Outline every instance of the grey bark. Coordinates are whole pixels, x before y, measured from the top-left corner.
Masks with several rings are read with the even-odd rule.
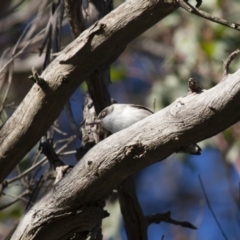
[[[52,220],[57,215],[59,227],[64,222],[62,214],[66,212],[75,212],[84,207],[91,207],[97,201],[102,199],[125,179],[132,174],[149,165],[162,160],[182,148],[210,137],[220,132],[240,120],[240,69],[236,73],[227,75],[217,86],[198,94],[193,93],[178,99],[166,108],[152,115],[124,130],[112,135],[98,144],[89,151],[65,178],[64,178],[44,197],[37,203],[32,208],[22,219],[12,239],[33,239],[33,229],[51,229],[51,225],[57,224]],[[34,232],[36,239],[41,239],[41,231]],[[67,235],[71,229],[63,228],[61,232]],[[51,239],[59,239],[56,236]]]
[[[65,4],[67,11],[68,18],[72,32],[74,38],[78,37],[80,33],[81,33],[110,12],[113,8],[112,4],[112,0],[82,0],[84,1],[79,0],[75,1],[69,0],[65,0]],[[106,69],[102,71],[96,70],[86,79],[86,82],[88,87],[88,91],[93,101],[96,113],[99,114],[103,109],[111,104],[110,94],[109,93],[107,87],[110,81],[110,73],[109,66],[106,66]]]
[[[0,134],[0,182],[2,182],[18,163],[37,142],[58,116],[66,102],[77,87],[94,71],[101,71],[113,61],[127,44],[137,36],[178,8],[174,1],[166,0],[139,0],[137,1],[127,1],[80,35],[77,39],[67,46],[60,54],[47,68],[42,74],[41,77],[45,82],[44,86],[34,85],[17,109],[11,117],[2,128]]]
[[[101,72],[97,71],[93,72],[86,80],[88,91],[91,97],[94,107],[94,111],[89,111],[90,104],[88,103],[91,99],[85,99],[86,103],[84,109],[84,122],[81,128],[83,138],[82,139],[82,145],[80,149],[78,149],[78,157],[83,155],[101,139],[103,138],[101,131],[102,130],[100,125],[93,125],[95,126],[88,125],[88,122],[94,122],[96,117],[103,109],[111,104],[110,94],[109,93],[107,87],[110,81],[110,69],[108,66],[107,69]],[[120,206],[125,224],[125,226],[129,240],[134,239],[147,239],[147,226],[139,203],[135,193],[134,182],[130,179],[123,181],[125,182],[118,187],[118,195]],[[112,11],[112,0],[89,0],[79,1],[65,0],[69,21],[73,35],[75,38],[84,30],[99,20],[111,11]],[[77,7],[76,5],[82,5]],[[106,133],[104,137],[107,137]],[[99,233],[101,230],[99,227]],[[99,234],[100,238],[102,234]]]

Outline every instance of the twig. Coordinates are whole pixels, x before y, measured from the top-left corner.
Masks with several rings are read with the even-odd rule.
[[[28,169],[22,173],[22,174],[15,177],[6,181],[7,184],[10,184],[15,181],[20,179],[21,178],[25,176],[35,169],[36,168],[42,164],[47,161],[47,158],[45,157],[43,158],[38,162],[34,165],[33,165]],[[71,136],[67,139],[64,140],[68,142],[65,144],[55,152],[58,154],[60,154],[72,141],[76,138]]]
[[[33,22],[30,23],[26,26],[24,30],[17,41],[12,51],[12,56],[10,60],[9,58],[9,61],[1,68],[0,72],[2,72],[3,68],[4,70],[6,66],[7,67],[14,59],[14,56],[18,47],[20,43],[24,37],[24,36],[30,28],[30,27]],[[5,56],[5,52],[6,53],[8,49],[4,52],[3,56],[4,54]],[[2,59],[1,60],[2,62]]]
[[[7,99],[7,98],[10,88],[12,81],[13,68],[13,64],[12,63],[9,67],[8,72],[8,76],[7,87],[2,101],[2,105],[0,107],[0,115],[1,115],[4,108],[4,105]]]
[[[0,206],[0,210],[2,210],[10,206],[16,202],[20,200],[22,200],[26,202],[28,202],[28,200],[22,197],[24,197],[24,196],[29,194],[29,191],[27,190],[25,191],[19,196],[18,197],[10,194],[4,193],[3,194],[3,195],[15,198],[16,199],[11,202],[4,204]]]
[[[64,136],[67,136],[67,133],[62,131],[63,130],[61,130],[54,124],[53,123],[52,127],[55,131]]]
[[[236,30],[240,31],[240,24],[230,22],[224,19],[210,15],[209,13],[205,12],[194,7],[190,4],[186,2],[183,0],[177,0],[178,3],[180,7],[184,9],[190,13],[201,17],[209,20],[213,22],[218,23],[220,24]]]
[[[30,173],[32,171],[40,165],[47,161],[47,158],[45,157],[43,158],[38,162],[34,165],[29,168],[21,174],[11,179],[7,180],[8,185],[9,184],[13,183],[13,182],[18,180]]]
[[[1,16],[1,18],[5,17],[4,18],[9,15],[13,14],[19,6],[23,3],[24,3],[24,0],[20,0],[20,1],[16,3],[8,9],[2,11]]]
[[[0,73],[13,61],[13,60],[21,54],[22,54],[25,49],[40,35],[42,34],[44,30],[42,30],[37,34],[36,34],[34,38],[33,38],[26,42],[28,43],[24,44],[26,45],[22,47],[20,51],[11,57],[3,66],[2,68],[1,66]]]
[[[39,5],[38,9],[37,10],[36,17],[34,19],[33,23],[24,37],[24,41],[29,40],[33,35],[39,27],[40,26],[42,26],[47,23],[46,22],[44,19],[44,14],[43,16],[45,6],[46,8],[46,9],[51,7],[49,6],[47,6],[49,2],[48,0],[43,0]]]
[[[34,204],[33,203],[33,201],[32,201],[35,196],[36,193],[39,187],[41,180],[42,182],[43,176],[44,175],[42,175],[37,182],[37,183],[30,196],[29,200],[25,209],[25,212],[29,209],[30,205]]]
[[[71,150],[73,151],[70,151],[58,154],[60,156],[65,156],[69,155],[76,154],[77,151],[75,150]]]
[[[239,53],[240,51],[238,48],[237,50],[236,50],[230,54],[228,58],[224,61],[223,62],[223,77],[226,77],[228,75],[229,71],[229,67],[231,63],[236,57]]]
[[[208,207],[214,218],[223,236],[226,240],[228,240],[228,239],[223,230],[219,222],[218,221],[218,220],[212,208],[211,207],[210,203],[207,196],[206,192],[204,188],[204,186],[201,179],[200,175],[198,175],[199,180],[201,185],[201,187],[203,191],[205,199],[207,203]]]
[[[29,79],[33,80],[33,82],[37,84],[42,88],[47,85],[46,84],[46,83],[44,79],[40,77],[40,76],[37,71],[33,66],[32,69],[32,74],[33,75],[29,76]]]
[[[32,163],[31,166],[32,166],[37,163],[38,159],[38,158],[41,154],[41,152],[39,151],[34,153],[36,154],[35,155],[32,161],[30,162]]]
[[[55,148],[57,144],[66,142],[67,143],[64,145],[62,146],[65,146],[66,144],[70,144],[70,143],[77,137],[73,135],[73,136],[68,137],[70,138],[61,139],[55,142],[54,146]],[[59,151],[61,149],[60,147]]]
[[[6,104],[5,103],[4,108],[11,108],[16,109],[16,106],[14,106],[15,102],[13,102],[11,103]]]
[[[148,225],[153,224],[151,223],[155,223],[157,224],[163,222],[161,221],[165,222],[172,223],[172,224],[181,226],[187,228],[193,229],[197,229],[197,227],[196,227],[190,223],[186,221],[178,221],[171,218],[171,212],[169,211],[165,213],[160,213],[149,216],[146,217]]]

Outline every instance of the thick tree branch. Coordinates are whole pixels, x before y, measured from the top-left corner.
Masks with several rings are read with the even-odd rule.
[[[82,206],[86,206],[97,201],[107,195],[112,189],[120,184],[125,178],[145,167],[156,162],[164,159],[174,152],[183,147],[210,137],[220,132],[235,123],[240,119],[239,105],[240,105],[240,69],[233,74],[228,76],[216,86],[209,90],[206,90],[198,94],[193,93],[178,99],[169,106],[143,120],[124,130],[112,135],[98,144],[89,151],[65,178],[64,178],[23,217],[12,239],[20,239],[23,233],[27,237],[32,231],[33,224],[36,228],[45,225],[51,228],[51,224],[46,221],[52,216],[59,215],[64,209],[76,211]],[[35,239],[41,239],[40,235]]]
[[[105,217],[105,213],[102,209],[97,206],[87,206],[89,207],[84,207],[75,211],[65,209],[65,211],[61,211],[64,209],[59,209],[58,214],[53,216],[49,216],[46,220],[45,218],[47,224],[34,222],[31,223],[32,231],[23,233],[19,237],[13,236],[13,239],[32,239],[36,240],[51,239],[51,240],[68,239],[76,232],[88,232],[93,229],[96,225],[100,223],[103,217]],[[41,214],[40,212],[36,215]],[[45,207],[48,208],[48,206]]]
[[[156,0],[152,1],[146,0],[136,0],[132,1],[127,1],[109,14],[100,21],[85,31],[74,41],[67,47],[60,54],[47,68],[40,77],[46,81],[46,86],[41,87],[35,84],[12,116],[2,128],[0,134],[0,182],[2,182],[29,150],[35,145],[42,135],[50,126],[62,110],[64,105],[74,91],[92,72],[104,69],[107,66],[113,61],[127,44],[137,36],[178,8],[174,1],[168,0]]]

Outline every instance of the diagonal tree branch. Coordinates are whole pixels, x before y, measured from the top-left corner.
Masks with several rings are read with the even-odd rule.
[[[238,31],[240,31],[240,24],[227,21],[227,20],[217,17],[213,16],[210,14],[206,12],[194,7],[190,4],[184,0],[176,0],[178,3],[180,7],[184,9],[190,13],[198,16],[209,20],[216,23],[223,25],[230,28],[234,29]]]
[[[18,239],[31,236],[33,227],[36,231],[36,239],[42,239],[41,231],[37,231],[41,226],[43,232],[54,228],[54,223],[51,219],[58,215],[58,221],[63,223],[61,214],[66,211],[78,211],[84,206],[90,206],[104,197],[115,187],[119,185],[125,178],[145,167],[156,162],[164,159],[181,148],[210,137],[225,129],[235,123],[240,119],[239,105],[240,99],[240,69],[238,71],[225,77],[219,84],[211,89],[202,91],[200,94],[192,93],[184,97],[180,98],[164,109],[152,115],[124,130],[112,135],[98,144],[89,151],[65,178],[64,178],[44,197],[23,217],[12,239]],[[61,233],[66,235],[70,232],[66,227]]]
[[[132,1],[127,1],[109,14],[100,21],[82,33],[79,37],[63,50],[60,54],[47,68],[40,77],[45,80],[44,88],[34,83],[32,88],[26,96],[18,108],[2,128],[0,134],[0,182],[2,182],[15,166],[35,144],[58,116],[67,100],[78,86],[81,83],[94,71],[102,70],[111,63],[128,43],[140,34],[178,8],[174,1],[156,0],[152,1],[146,0],[136,0]]]

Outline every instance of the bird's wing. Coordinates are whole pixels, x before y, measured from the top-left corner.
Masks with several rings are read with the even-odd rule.
[[[128,104],[132,107],[140,109],[143,109],[153,114],[155,112],[153,112],[149,109],[143,106],[134,104]]]

